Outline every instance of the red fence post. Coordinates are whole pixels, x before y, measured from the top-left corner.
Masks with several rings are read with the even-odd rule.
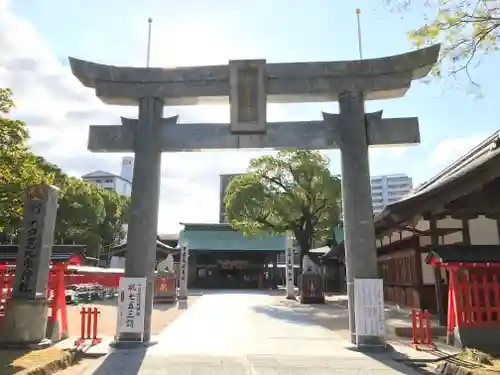
[[[4,267],[0,268],[0,289],[1,295],[0,302],[0,306],[3,311],[3,315],[5,315],[5,302],[8,298],[7,297],[7,291],[5,294],[5,301],[4,298],[4,291],[6,282],[6,278],[7,274],[8,271],[6,267],[2,268]]]
[[[495,306],[494,310],[496,313],[497,320],[500,320],[500,285],[496,274],[493,274],[492,278],[493,288],[493,292],[494,296]]]
[[[102,339],[97,337],[98,331],[98,316],[100,313],[100,311],[96,308],[94,308],[93,311],[93,318],[94,316],[93,323],[93,329],[92,344],[94,345],[99,343],[103,340]]]
[[[81,344],[85,341],[85,330],[86,316],[85,318],[86,311],[85,307],[82,307],[80,311],[81,319],[81,329],[80,338],[75,341],[75,345],[77,345],[77,346]]]
[[[418,322],[419,340],[418,344],[424,344],[425,340],[424,321],[423,316],[423,312],[419,310],[417,314],[418,318]]]
[[[68,332],[68,323],[67,312],[66,299],[65,272],[65,268],[59,268],[57,272],[57,276],[56,281],[58,285],[59,294],[57,298],[61,316],[61,327],[63,332],[67,334]]]
[[[7,268],[6,267],[7,278],[7,282],[6,289],[7,287],[6,294],[6,300],[10,300],[12,297],[13,284],[14,282],[15,270],[10,270]]]
[[[57,322],[57,315],[59,295],[59,290],[57,281],[57,277],[55,274],[56,271],[53,270],[49,272],[49,279],[50,281],[48,285],[47,292],[47,296],[52,298],[50,302],[50,314],[49,321],[53,322]]]
[[[435,345],[432,341],[431,320],[431,315],[429,311],[428,310],[424,310],[423,315],[424,316],[426,336],[425,343],[430,349],[436,350],[436,346]]]
[[[456,318],[455,313],[456,315],[455,300],[455,287],[454,289],[455,278],[454,271],[450,270],[449,284],[448,295],[448,303],[447,326],[447,336],[446,343],[449,345],[453,345],[454,341],[454,331],[456,323]]]
[[[80,345],[87,340],[91,340],[92,345],[100,343],[103,339],[97,337],[98,331],[98,316],[101,312],[96,308],[89,308],[82,307],[80,311],[81,317],[81,336],[75,341],[75,345]]]
[[[86,335],[85,339],[90,339],[91,337],[92,319],[92,318],[91,307],[87,308],[87,320]]]
[[[416,350],[420,350],[419,345],[425,345],[431,349],[436,350],[436,346],[432,342],[431,319],[431,313],[427,310],[423,311],[414,309],[412,312],[412,347]]]
[[[417,317],[418,311],[414,309],[412,311],[412,347],[417,350],[418,350],[418,343],[419,345],[418,334]]]

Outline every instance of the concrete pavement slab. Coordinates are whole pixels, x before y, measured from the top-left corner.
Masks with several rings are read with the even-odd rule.
[[[390,360],[390,355],[380,355],[373,357],[343,347],[344,341],[334,330],[317,323],[307,309],[298,312],[293,306],[284,302],[284,297],[268,295],[264,293],[213,293],[204,296],[158,336],[158,344],[146,349],[122,350],[114,351],[86,370],[83,375],[161,375],[218,374],[246,375],[277,374],[347,374],[374,375],[417,374],[415,370]]]

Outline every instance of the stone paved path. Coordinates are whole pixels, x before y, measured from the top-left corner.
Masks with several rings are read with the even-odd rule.
[[[204,295],[200,300],[160,334],[158,344],[146,350],[121,350],[110,354],[94,366],[85,371],[83,375],[182,375],[227,374],[235,375],[300,374],[322,375],[327,374],[391,375],[398,374],[417,374],[414,370],[392,361],[386,356],[374,358],[343,348],[344,341],[334,331],[320,325],[308,314],[298,308],[286,303],[283,297],[270,296],[262,293],[240,292],[242,293],[217,293]]]

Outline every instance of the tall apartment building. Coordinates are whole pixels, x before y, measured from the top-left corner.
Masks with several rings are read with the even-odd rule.
[[[226,222],[225,211],[224,198],[225,192],[231,180],[235,177],[241,175],[241,173],[236,173],[238,174],[224,174],[220,175],[220,196],[219,217],[219,223],[224,223]]]
[[[413,188],[412,178],[404,174],[392,174],[394,175],[372,176],[371,179],[371,186],[372,202],[374,214],[376,214],[382,211],[386,205],[397,201],[410,194]]]
[[[115,191],[122,195],[129,196],[131,195],[133,170],[134,164],[134,157],[123,157],[122,160],[121,171],[120,176],[106,171],[98,170],[91,172],[82,176],[82,179],[87,182],[96,185],[97,187]]]

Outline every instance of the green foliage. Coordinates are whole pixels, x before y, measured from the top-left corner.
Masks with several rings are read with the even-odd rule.
[[[122,229],[124,224],[127,222],[127,217],[130,201],[127,197],[120,195],[113,191],[108,191],[100,188],[99,194],[103,200],[104,208],[104,219],[100,225],[99,231],[102,239],[102,244],[104,248],[109,249],[109,246],[114,245],[124,238],[124,234]]]
[[[6,114],[7,113],[14,107],[14,103],[12,97],[12,92],[10,89],[4,88],[0,88],[0,113]]]
[[[443,43],[440,60],[434,71],[435,75],[440,75],[444,67],[449,67],[452,74],[464,70],[468,75],[468,69],[475,57],[497,51],[499,47],[500,5],[500,0],[428,0],[427,9],[431,11],[431,17],[426,17],[427,21],[423,26],[409,32],[409,37],[417,47],[438,43]],[[403,9],[410,9],[411,0],[386,0],[391,5],[403,5]],[[420,2],[414,4],[421,6]]]
[[[24,122],[10,119],[6,117],[14,106],[10,89],[0,89],[0,230],[7,226],[12,227],[18,226],[22,212],[22,204],[24,197],[24,190],[27,185],[42,182],[43,175],[37,166],[37,162],[36,158],[28,149],[27,143],[29,138],[28,129]]]
[[[40,183],[44,181],[60,188],[59,205],[56,222],[55,239],[55,244],[80,244],[87,245],[88,255],[97,257],[101,248],[105,246],[109,247],[123,238],[122,227],[126,220],[129,204],[129,199],[113,191],[104,190],[75,178],[66,175],[61,169],[29,151],[27,144],[29,137],[27,126],[21,121],[12,120],[6,117],[0,117],[0,232],[6,233],[10,240],[15,242],[21,222],[25,190],[27,185]],[[0,112],[6,115],[14,105],[10,90],[6,89],[0,89]]]
[[[263,156],[251,160],[248,173],[235,177],[230,183],[225,194],[225,204],[227,218],[232,226],[247,235],[262,232],[277,234],[293,233],[301,249],[302,253],[306,253],[310,250],[313,240],[324,241],[331,236],[331,228],[339,222],[340,218],[339,204],[341,191],[339,179],[331,175],[328,168],[329,160],[317,152],[300,150],[296,151],[287,150],[279,152],[276,156]]]

